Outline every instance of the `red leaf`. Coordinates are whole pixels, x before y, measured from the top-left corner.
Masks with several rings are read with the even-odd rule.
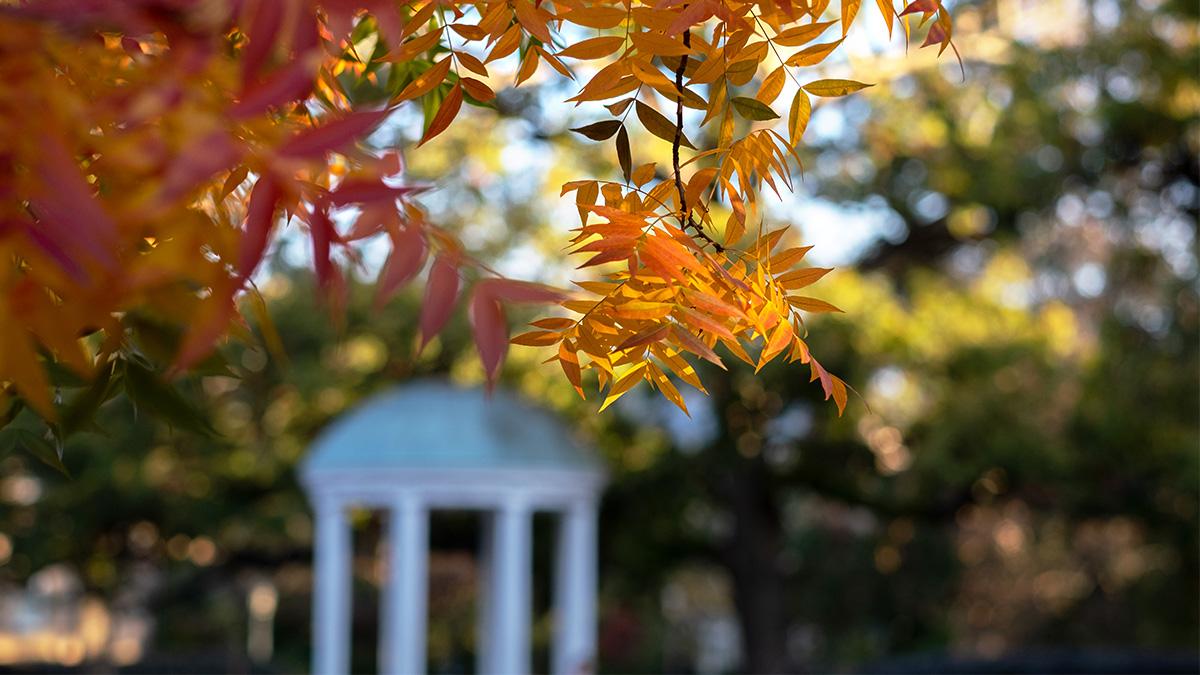
[[[330,280],[330,273],[332,268],[331,251],[331,241],[338,239],[334,226],[325,210],[318,207],[310,217],[310,234],[312,242],[314,261],[314,268],[318,284],[323,289],[328,289]]]
[[[415,226],[411,225],[393,235],[393,246],[392,251],[380,274],[377,286],[375,304],[376,309],[382,307],[393,295],[419,272],[426,258],[427,250],[425,239]]]
[[[507,336],[507,327],[503,308],[500,303],[489,294],[486,288],[481,289],[477,287],[470,302],[468,313],[473,330],[476,347],[485,371],[489,390],[493,387],[507,352],[508,343]]]
[[[272,0],[260,0],[256,3],[255,12],[247,32],[248,42],[241,52],[243,86],[248,85],[258,73],[276,43],[276,36],[281,26],[285,7],[284,3]]]
[[[323,156],[326,152],[339,150],[348,144],[366,135],[387,116],[390,110],[384,110],[352,113],[340,118],[296,134],[280,151],[281,155],[295,157],[318,158]]]
[[[430,272],[419,323],[421,337],[420,346],[421,350],[435,336],[440,332],[451,316],[457,297],[460,285],[460,280],[456,262],[446,255],[440,255],[435,259]]]
[[[295,11],[295,16],[291,46],[294,54],[303,54],[315,49],[321,43],[315,7],[316,3],[311,0],[306,1],[298,0],[289,0]]]
[[[244,120],[260,114],[272,106],[277,106],[306,97],[314,86],[319,62],[319,54],[305,53],[287,64],[277,69],[263,79],[244,88],[238,102],[230,107],[228,111],[231,117],[236,120]]]
[[[921,46],[923,48],[931,45],[944,43],[946,40],[946,35],[945,31],[939,23],[933,23],[929,29],[926,37]]]
[[[334,191],[329,194],[329,202],[335,206],[342,206],[348,204],[356,204],[380,202],[389,202],[402,197],[424,191],[427,188],[406,186],[402,187],[394,187],[388,186],[376,180],[351,180],[343,183]]]
[[[905,16],[916,12],[927,13],[933,12],[938,10],[940,6],[939,0],[913,0],[900,14],[900,16]]]
[[[249,278],[260,263],[265,251],[274,222],[275,207],[281,196],[281,192],[275,178],[270,175],[264,175],[257,181],[250,196],[246,218],[245,231],[240,242],[238,264],[238,277],[242,280]]]
[[[240,161],[242,150],[225,130],[217,130],[189,144],[183,151],[170,165],[163,180],[159,201],[164,205],[186,196],[201,186],[216,173],[228,169]]]

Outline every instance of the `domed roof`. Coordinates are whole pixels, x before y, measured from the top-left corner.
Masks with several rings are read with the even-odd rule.
[[[394,388],[375,395],[329,425],[314,442],[304,463],[304,473],[310,475],[327,471],[428,468],[496,469],[505,468],[522,469],[535,468],[592,471],[601,469],[594,457],[574,439],[572,432],[551,412],[523,401],[513,393],[499,388],[490,395],[478,388],[461,388],[439,380],[421,380]]]

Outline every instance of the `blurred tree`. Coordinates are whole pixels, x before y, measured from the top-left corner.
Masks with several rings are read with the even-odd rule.
[[[1184,3],[1040,3],[1035,11],[1055,16],[1040,29],[1012,24],[1013,2],[960,4],[958,26],[984,53],[977,59],[967,50],[968,79],[953,85],[937,71],[919,69],[892,82],[892,96],[863,98],[828,115],[868,121],[815,138],[810,189],[887,224],[861,256],[878,274],[861,279],[840,274],[829,297],[850,315],[823,321],[813,344],[853,377],[872,407],[838,423],[813,406],[789,375],[767,369],[760,384],[737,372],[708,374],[716,432],[695,447],[679,446],[617,483],[613,505],[632,521],[634,513],[708,513],[697,529],[645,522],[659,540],[673,531],[663,559],[648,553],[639,572],[647,585],[662,584],[681,560],[712,560],[729,571],[737,601],[747,671],[851,664],[897,652],[954,644],[984,653],[1040,644],[1193,648],[1197,626],[1197,425],[1198,394],[1196,263],[1198,62],[1194,30],[1196,8]],[[630,555],[646,530],[627,531],[622,550]]]

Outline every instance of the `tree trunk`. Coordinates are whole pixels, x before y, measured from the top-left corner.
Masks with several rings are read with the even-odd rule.
[[[741,627],[744,672],[756,674],[785,672],[788,668],[786,645],[786,590],[783,576],[778,567],[782,535],[779,510],[772,497],[766,478],[766,467],[761,464],[761,459],[740,461],[720,478],[716,490],[720,501],[726,505],[734,519],[734,530],[722,558],[732,578],[734,597]]]

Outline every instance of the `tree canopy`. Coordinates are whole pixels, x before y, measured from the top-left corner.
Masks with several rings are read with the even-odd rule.
[[[282,228],[293,223],[307,233],[320,292],[335,313],[345,304],[346,270],[359,262],[358,242],[382,236],[391,246],[376,289],[380,304],[429,267],[419,322],[422,347],[443,328],[463,294],[483,367],[493,381],[508,350],[507,305],[556,303],[567,312],[539,320],[514,343],[557,347],[552,357],[581,396],[590,370],[610,403],[644,379],[681,408],[685,404],[671,377],[703,390],[693,364],[698,357],[724,367],[718,347],[759,369],[777,356],[807,364],[827,397],[846,407],[847,386],[812,357],[805,340],[804,314],[840,311],[824,300],[799,294],[830,270],[800,265],[810,247],[784,243],[787,227],[764,222],[761,193],[789,190],[814,97],[842,97],[870,85],[813,74],[844,43],[861,14],[858,0],[666,1],[656,3],[566,0],[364,2],[164,0],[38,0],[0,9],[4,90],[0,97],[0,184],[8,195],[0,212],[0,251],[10,263],[0,275],[0,377],[9,421],[27,404],[61,436],[87,426],[96,407],[122,389],[168,416],[176,406],[159,395],[152,366],[165,356],[172,372],[221,368],[213,347],[227,335],[249,337],[242,312],[256,315],[268,345],[279,343],[254,284],[255,272]],[[428,217],[420,199],[429,186],[406,182],[404,148],[379,148],[366,141],[396,110],[421,109],[423,145],[459,119],[464,105],[494,109],[497,89],[537,75],[570,79],[577,91],[565,104],[594,105],[606,115],[574,130],[597,142],[612,140],[621,175],[578,178],[561,187],[575,197],[580,223],[569,243],[582,268],[599,268],[572,292],[503,276]],[[951,18],[938,0],[915,0],[903,8],[878,0],[886,30],[943,50],[951,46]],[[634,121],[668,144],[663,155],[629,142]]]

